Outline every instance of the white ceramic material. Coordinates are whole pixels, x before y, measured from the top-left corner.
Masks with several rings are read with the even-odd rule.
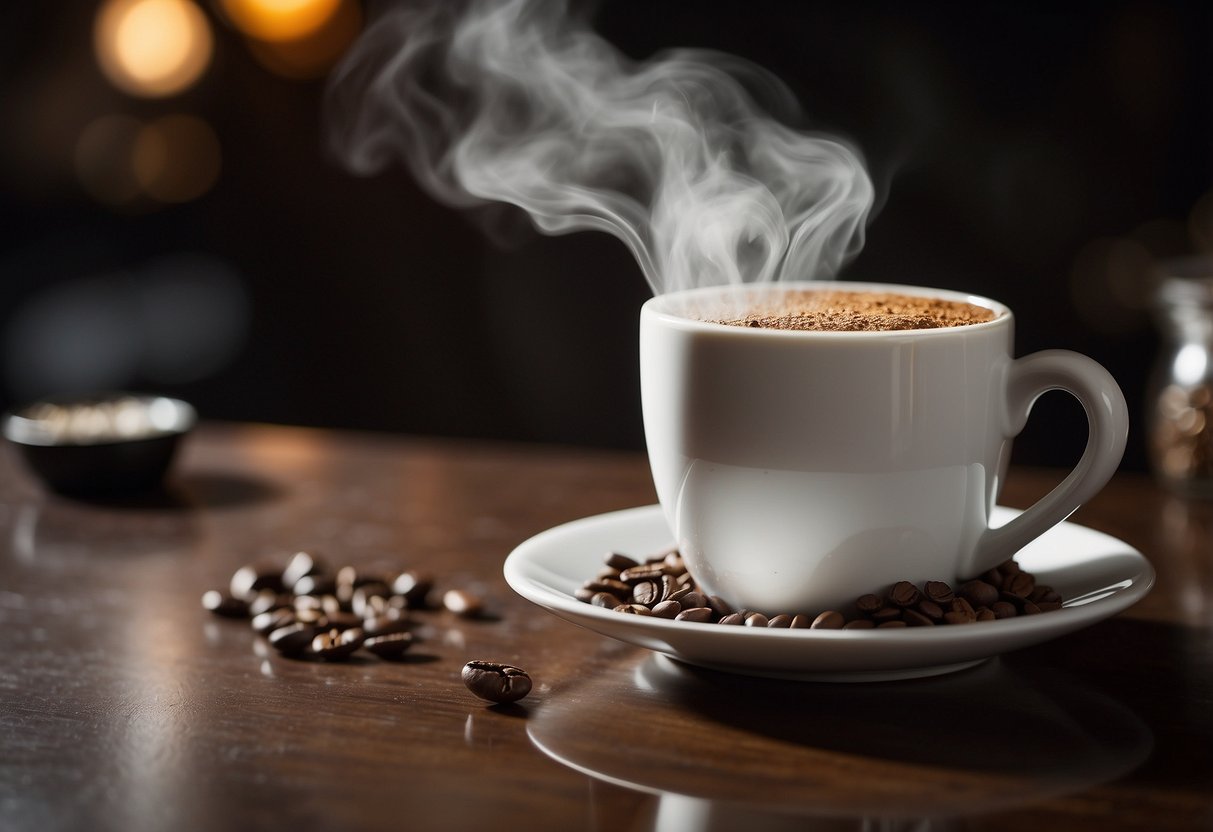
[[[927,676],[964,668],[1000,653],[1033,645],[1075,631],[1122,611],[1146,594],[1154,582],[1154,570],[1141,554],[1117,538],[1071,523],[1061,523],[1027,545],[1016,557],[1021,566],[1062,594],[1066,605],[1057,612],[977,624],[889,630],[783,630],[681,622],[645,616],[624,615],[576,600],[574,591],[601,568],[603,554],[612,550],[639,556],[669,546],[669,532],[660,506],[649,506],[586,518],[550,529],[521,544],[506,558],[505,579],[516,592],[560,617],[610,637],[701,666],[747,674],[831,681],[868,681]],[[1005,523],[1021,513],[1000,507],[993,512],[994,523]]]
[[[664,295],[648,300],[641,312],[641,386],[648,451],[659,500],[683,556],[702,587],[737,606],[758,609],[828,609],[895,580],[954,580],[992,567],[1065,518],[1106,483],[1120,461],[1127,433],[1127,408],[1117,384],[1099,364],[1076,353],[1052,350],[1013,360],[1013,315],[1005,306],[987,299],[941,290],[873,284],[790,283],[744,290],[722,286]],[[728,326],[697,319],[728,316],[727,310],[759,294],[841,288],[933,296],[976,304],[995,311],[993,321],[954,328],[877,332],[802,332]],[[1091,429],[1087,447],[1075,469],[1056,489],[1004,529],[989,528],[1010,453],[1010,440],[1023,428],[1035,398],[1052,389],[1068,390],[1084,405]]]

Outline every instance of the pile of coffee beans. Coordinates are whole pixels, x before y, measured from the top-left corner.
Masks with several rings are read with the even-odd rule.
[[[1048,612],[1062,608],[1062,597],[1051,587],[1037,584],[1033,575],[1021,569],[1013,558],[954,589],[943,581],[928,581],[920,587],[908,581],[897,582],[881,594],[865,594],[844,610],[828,610],[817,613],[776,613],[733,609],[723,598],[703,593],[695,583],[677,549],[671,548],[638,561],[617,551],[605,554],[603,569],[574,592],[580,601],[623,614],[644,615],[689,622],[769,628],[814,629],[874,629],[967,624]]]
[[[308,552],[297,552],[284,567],[256,565],[240,567],[233,575],[226,591],[209,590],[202,597],[202,607],[222,617],[249,620],[254,631],[265,637],[280,654],[289,658],[342,661],[361,648],[385,659],[400,659],[414,642],[412,612],[431,609],[429,600],[435,583],[431,576],[410,570],[388,574],[366,573],[348,565],[332,571],[319,556]],[[468,590],[450,590],[443,595],[443,606],[456,615],[475,618],[483,612],[483,599]]]

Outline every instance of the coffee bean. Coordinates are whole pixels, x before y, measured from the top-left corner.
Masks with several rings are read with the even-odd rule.
[[[526,696],[531,691],[532,683],[527,672],[517,667],[489,661],[469,661],[462,670],[462,678],[469,691],[482,699],[498,703],[514,702]]]
[[[912,607],[921,600],[922,594],[915,585],[907,581],[900,581],[893,585],[889,594],[889,601],[896,606],[904,608]]]
[[[998,569],[1006,576],[1010,576],[1021,571],[1020,565],[1013,559],[1009,559],[998,565]]]
[[[744,617],[744,625],[750,627],[755,627],[766,628],[769,623],[768,617],[761,613],[757,612],[752,612]]]
[[[706,623],[711,621],[714,616],[713,610],[708,607],[691,607],[683,610],[676,615],[675,620],[696,623]]]
[[[1006,582],[1003,588],[1004,591],[1020,597],[1029,597],[1031,593],[1035,588],[1035,582],[1033,576],[1027,573],[1021,572],[1010,577]]]
[[[630,557],[621,553],[615,552],[608,552],[604,557],[604,562],[607,566],[620,572],[640,565],[637,561]]]
[[[952,589],[947,583],[940,581],[927,581],[924,587],[925,595],[933,602],[937,604],[942,605],[949,603],[953,600],[954,594]]]
[[[614,580],[618,580],[620,572],[620,570],[607,567],[605,567],[599,571],[594,580],[602,580],[607,579]]]
[[[944,618],[945,623],[952,625],[959,625],[976,623],[976,615],[957,612],[946,612]]]
[[[295,614],[292,608],[281,608],[261,613],[252,619],[251,624],[254,631],[263,635],[296,622]]]
[[[365,639],[362,646],[366,649],[383,659],[398,659],[409,649],[413,642],[414,638],[412,634],[407,632],[394,632],[385,634],[372,636]]]
[[[353,613],[363,618],[380,613],[386,608],[386,598],[392,594],[391,588],[383,582],[377,581],[365,584],[354,589],[350,606]],[[373,599],[383,599],[377,603]]]
[[[330,661],[338,661],[347,659],[350,655],[360,647],[363,641],[363,631],[356,628],[348,630],[331,629],[315,635],[307,651],[308,655]]]
[[[996,567],[987,571],[981,575],[981,579],[986,582],[997,588],[1001,588],[1006,576],[999,568]]]
[[[872,614],[883,608],[885,604],[884,600],[878,596],[873,594],[867,594],[860,597],[856,600],[856,606],[859,612],[866,614]]]
[[[905,609],[902,614],[902,620],[909,626],[915,627],[922,626],[935,626],[935,620],[923,614],[915,609]]]
[[[243,566],[235,572],[230,581],[230,593],[233,597],[250,601],[258,591],[266,589],[277,591],[283,590],[281,570],[262,564]]]
[[[996,620],[996,614],[989,608],[982,607],[976,611],[976,621],[981,622]]]
[[[791,615],[785,614],[780,614],[771,618],[768,624],[768,628],[774,628],[785,629],[790,628],[793,619]]]
[[[712,595],[707,597],[708,606],[718,615],[723,616],[736,612],[729,603],[719,596]]]
[[[679,602],[672,600],[666,600],[657,604],[651,609],[654,616],[662,618],[673,619],[683,610]]]
[[[248,601],[216,590],[209,590],[202,595],[201,600],[202,606],[209,611],[220,616],[232,618],[248,618],[250,606]]]
[[[646,616],[651,616],[652,612],[649,608],[643,605],[630,603],[624,603],[614,608],[615,612],[623,614]]]
[[[722,625],[735,626],[744,625],[744,616],[740,613],[733,612],[723,616],[719,619],[718,623]]]
[[[901,620],[890,620],[877,625],[877,628],[904,628],[908,626],[906,622]]]
[[[1063,601],[1062,596],[1051,587],[1043,585],[1040,585],[1035,587],[1029,595],[1028,600],[1038,604],[1042,601],[1048,603],[1060,603]]]
[[[1017,611],[1016,606],[1008,602],[1000,600],[991,605],[991,610],[997,619],[1011,618],[1017,616]]]
[[[694,591],[692,586],[677,587],[676,590],[670,594],[667,600],[680,602]],[[704,598],[704,603],[699,606],[706,605],[706,598]]]
[[[258,592],[248,605],[248,614],[254,617],[270,610],[291,606],[291,597],[269,589]]]
[[[901,610],[895,607],[884,607],[871,614],[870,618],[878,624],[892,620],[899,620],[901,615]]]
[[[426,606],[427,598],[433,587],[434,583],[433,579],[429,574],[413,571],[404,571],[393,579],[391,588],[393,594],[402,596],[407,600],[409,607],[420,609]]]
[[[463,617],[470,618],[478,616],[483,611],[483,600],[477,595],[465,590],[448,590],[443,597],[443,606],[451,612]]]
[[[295,583],[292,590],[296,596],[305,595],[315,595],[334,594],[336,590],[336,583],[332,576],[320,573],[305,576]]]
[[[315,625],[299,622],[271,631],[268,636],[269,643],[280,653],[287,656],[299,655],[309,648],[314,638],[320,631]]]
[[[696,607],[708,607],[712,606],[709,598],[700,592],[692,591],[678,600],[684,609]]]
[[[968,600],[962,597],[952,599],[950,606],[951,611],[961,613],[967,615],[975,615],[975,610]]]
[[[660,580],[661,576],[668,573],[668,567],[660,562],[639,565],[622,570],[620,574],[620,580],[629,583],[652,580]]]
[[[847,630],[866,629],[871,629],[876,628],[877,625],[871,619],[855,619],[846,623],[843,628]]]
[[[648,606],[652,606],[658,603],[662,600],[662,587],[659,582],[649,581],[643,581],[633,585],[631,596],[633,602]]]
[[[678,575],[682,574],[686,572],[686,565],[680,553],[675,551],[668,554],[664,557],[662,562],[671,570],[671,574]]]
[[[810,628],[812,621],[808,616],[801,614],[797,614],[793,616],[789,626],[790,629],[806,629]]]
[[[935,622],[941,621],[943,617],[943,610],[939,605],[925,598],[919,602],[915,608],[917,612]]]
[[[584,585],[585,588],[595,592],[608,592],[617,596],[622,600],[630,597],[632,593],[633,589],[632,585],[619,580],[609,579],[587,581]]]
[[[1042,611],[1038,605],[1030,601],[1025,601],[1022,608],[1022,614],[1026,616],[1040,614]]]
[[[281,575],[281,581],[284,587],[292,588],[304,577],[324,572],[325,568],[322,559],[313,553],[301,551],[292,555]]]
[[[591,597],[590,602],[592,605],[606,609],[613,609],[617,607],[622,603],[618,597],[608,592],[597,592]]]
[[[580,601],[591,604],[593,597],[599,593],[584,586],[582,587],[578,587],[574,592],[574,596]]]
[[[412,627],[412,623],[406,616],[385,614],[366,619],[362,623],[361,628],[366,636],[371,637],[386,635],[409,631]]]
[[[829,610],[818,615],[810,625],[810,629],[839,629],[843,628],[846,622],[844,617],[840,612]]]
[[[999,599],[999,590],[994,586],[981,580],[972,580],[963,584],[956,592],[974,607],[987,607]]]
[[[1061,601],[1045,601],[1043,600],[1035,603],[1040,612],[1049,612],[1062,609],[1063,605]]]

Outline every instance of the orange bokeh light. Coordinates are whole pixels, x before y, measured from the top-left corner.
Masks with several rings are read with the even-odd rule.
[[[326,24],[342,4],[342,0],[220,0],[220,4],[234,25],[247,35],[258,40],[271,42],[292,41],[309,36]]]
[[[94,30],[94,44],[99,64],[109,80],[125,92],[142,97],[164,97],[178,93],[195,83],[209,64],[214,46],[207,18],[195,4],[186,0],[107,0],[97,14]]]

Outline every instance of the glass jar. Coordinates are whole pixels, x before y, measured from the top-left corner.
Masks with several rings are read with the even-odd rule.
[[[1151,380],[1147,419],[1150,460],[1155,473],[1162,483],[1181,494],[1213,498],[1213,255],[1171,261],[1164,264],[1156,296],[1156,309],[1161,338],[1161,349]]]

